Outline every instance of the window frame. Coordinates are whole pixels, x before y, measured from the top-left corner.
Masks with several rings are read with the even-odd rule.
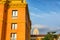
[[[10,34],[10,38],[11,40],[15,39],[16,40],[17,38],[17,34],[16,33],[12,33]]]
[[[18,10],[12,10],[12,18],[16,19],[14,18],[18,17],[18,12]],[[17,12],[17,13],[14,14],[14,11]]]
[[[16,30],[18,25],[16,24],[18,23],[12,23],[11,25],[11,29],[14,30]],[[16,25],[17,25],[17,26],[16,27]]]

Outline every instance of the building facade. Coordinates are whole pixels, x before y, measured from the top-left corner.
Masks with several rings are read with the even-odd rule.
[[[31,34],[31,39],[29,40],[43,40],[46,36],[48,34],[41,34],[39,33],[39,29],[38,28],[34,28],[33,30],[33,34]],[[53,36],[53,40],[60,40],[60,34],[54,34]],[[50,35],[52,33],[51,31]]]
[[[31,35],[31,40],[43,40],[46,35],[41,34],[39,35]],[[57,35],[57,37],[55,36],[54,40],[60,40],[60,35]]]
[[[31,22],[29,16],[28,6],[26,2],[26,0],[0,0],[0,40],[30,40],[30,36]]]
[[[31,40],[42,40],[45,36],[46,35],[41,35],[43,34],[39,35],[31,35]]]

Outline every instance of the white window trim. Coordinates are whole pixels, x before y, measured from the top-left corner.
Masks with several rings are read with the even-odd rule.
[[[12,31],[13,30],[17,29],[17,23],[12,23],[11,26]]]
[[[11,33],[11,40],[16,40],[17,36],[17,34],[15,33]]]
[[[18,11],[16,10],[12,10],[12,19],[17,19],[18,15]]]

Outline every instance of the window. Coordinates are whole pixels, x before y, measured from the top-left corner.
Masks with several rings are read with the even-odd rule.
[[[13,10],[12,16],[15,17],[19,16],[18,15],[17,16],[18,12],[17,10]]]
[[[13,10],[12,12],[12,16],[14,19],[17,18],[18,14],[18,11],[17,10]]]
[[[16,33],[11,33],[11,40],[16,40],[17,37]]]
[[[14,29],[12,30],[17,29],[17,23],[12,23],[11,29]]]

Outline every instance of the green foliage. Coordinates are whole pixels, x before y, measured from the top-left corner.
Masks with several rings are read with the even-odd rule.
[[[54,35],[55,32],[48,32],[48,33],[44,38],[43,40],[53,40],[55,36]]]

